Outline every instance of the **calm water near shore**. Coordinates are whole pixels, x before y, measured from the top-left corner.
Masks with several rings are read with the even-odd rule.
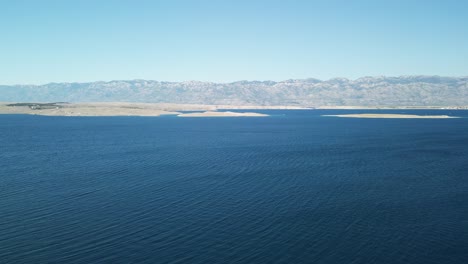
[[[385,263],[468,263],[468,111],[440,110],[286,110],[254,111],[272,115],[268,117],[213,118],[143,117],[56,117],[17,115],[0,115],[0,263]],[[352,119],[320,116],[352,113],[390,113],[461,116],[465,119]]]

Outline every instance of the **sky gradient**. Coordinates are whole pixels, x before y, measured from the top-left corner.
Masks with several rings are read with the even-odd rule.
[[[49,1],[0,0],[0,84],[40,84],[52,82],[83,82],[103,80],[146,79],[166,81],[182,81],[191,80],[225,82],[241,80],[281,80],[299,78],[329,79],[335,77],[357,78],[364,76],[432,75],[455,76],[468,76],[468,1],[453,0],[439,1],[394,0],[390,1],[368,0],[345,1],[329,0],[317,1],[233,0],[191,1],[173,0],[159,1],[103,0]]]

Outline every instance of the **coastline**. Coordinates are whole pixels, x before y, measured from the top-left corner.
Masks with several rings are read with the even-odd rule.
[[[253,112],[245,112],[217,111],[221,109],[239,109],[252,109],[248,106],[241,106],[237,107],[233,106],[215,105],[177,104],[161,104],[139,103],[129,103],[108,102],[104,103],[0,103],[0,114],[20,114],[50,116],[155,116],[170,115],[182,117],[241,117],[245,116],[252,117],[261,117],[269,115]],[[281,108],[261,107],[255,109],[299,109],[295,107],[282,106]],[[193,113],[182,113],[185,111],[193,111]]]
[[[0,102],[0,114],[22,114],[52,116],[150,116],[173,115],[184,117],[227,117],[250,116],[267,116],[269,115],[252,112],[231,112],[228,110],[310,110],[314,109],[321,110],[463,110],[468,108],[464,106],[445,106],[441,107],[431,106],[397,106],[393,107],[387,106],[327,106],[309,107],[280,105],[272,106],[238,105],[214,105],[192,104],[151,103],[111,102],[99,102],[67,103],[63,102],[55,103],[16,103]],[[449,117],[412,116],[398,115],[383,116],[379,114],[357,114],[353,115],[333,115],[340,117],[379,118],[453,118]],[[196,113],[182,113],[185,111],[192,111]]]
[[[176,115],[179,117],[262,117],[267,116],[269,115],[258,113],[250,112],[246,112],[242,113],[238,112],[222,111],[223,112],[211,111],[206,111],[204,112],[187,113]]]
[[[401,114],[377,114],[373,113],[371,114],[352,114],[330,115],[323,115],[321,116],[328,117],[350,118],[368,118],[387,119],[441,119],[460,118],[455,116],[441,115],[423,115]]]

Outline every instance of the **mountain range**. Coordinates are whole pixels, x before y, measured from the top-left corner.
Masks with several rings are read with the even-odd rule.
[[[174,82],[165,82],[149,80],[138,80],[78,83],[51,83],[43,85],[0,85],[0,101],[9,102],[136,102],[159,103],[201,104],[224,105],[281,105],[314,107],[315,106],[462,106],[468,106],[468,77],[414,76],[382,77],[364,77],[353,80],[342,78],[336,78],[324,81],[316,79],[293,79],[279,82],[271,81],[241,81],[229,83],[202,82],[198,81]]]

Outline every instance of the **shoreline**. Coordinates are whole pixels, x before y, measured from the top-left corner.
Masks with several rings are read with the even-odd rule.
[[[402,114],[377,114],[375,113],[369,114],[363,113],[365,114],[351,114],[329,115],[323,115],[321,116],[328,117],[349,118],[358,118],[379,119],[443,119],[460,118],[460,117],[444,115],[424,115]]]
[[[140,116],[157,116],[170,115],[180,117],[259,117],[270,116],[266,114],[250,112],[217,111],[221,109],[226,109],[224,105],[220,107],[212,105],[192,105],[170,104],[125,103],[0,103],[0,114],[20,114],[50,116]],[[230,109],[249,109],[249,107],[234,107]],[[193,113],[183,113],[189,111]],[[290,109],[297,109],[292,107]]]
[[[266,114],[265,114],[250,112],[246,112],[242,113],[240,112],[220,111],[221,112],[215,111],[205,111],[205,112],[185,113],[177,115],[179,117],[185,117],[183,118],[190,117],[259,117],[270,116]]]
[[[182,117],[228,117],[251,116],[269,116],[266,114],[251,112],[233,112],[228,110],[466,110],[468,107],[460,106],[450,106],[440,107],[428,106],[424,107],[406,106],[385,107],[367,106],[326,106],[310,107],[279,105],[273,106],[235,105],[213,105],[191,104],[150,103],[110,102],[102,102],[68,103],[64,102],[50,103],[16,103],[0,102],[0,114],[22,114],[52,116],[151,116],[174,115]],[[373,118],[430,118],[428,117],[405,117],[402,115],[392,117],[388,116],[384,117],[380,116],[361,116],[364,114],[354,114],[359,116],[345,116],[348,117]],[[186,111],[192,111],[195,113],[182,113]],[[441,117],[431,117],[434,118],[443,118]]]

